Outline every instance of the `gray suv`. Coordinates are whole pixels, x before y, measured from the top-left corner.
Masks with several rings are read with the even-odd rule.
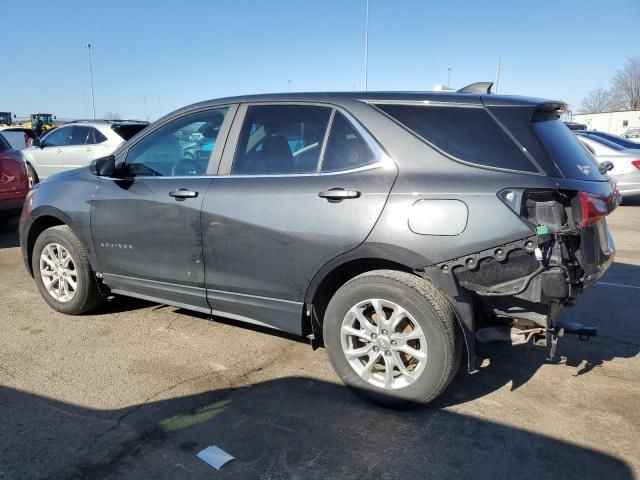
[[[448,386],[464,357],[469,371],[475,371],[477,341],[545,344],[551,357],[561,333],[595,334],[589,327],[563,325],[558,314],[609,268],[615,251],[604,217],[618,205],[615,185],[558,117],[566,106],[556,101],[489,94],[491,84],[479,83],[455,92],[405,93],[321,93],[244,96],[204,102],[180,109],[155,122],[108,157],[94,160],[90,166],[52,176],[31,190],[21,217],[20,237],[25,263],[45,301],[56,311],[76,315],[93,310],[110,294],[136,297],[308,337],[314,347],[324,345],[332,365],[345,383],[369,399],[392,407],[430,402]]]

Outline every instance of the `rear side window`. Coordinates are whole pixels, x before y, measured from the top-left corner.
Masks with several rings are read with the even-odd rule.
[[[295,105],[262,105],[249,107],[240,135],[231,174],[258,175],[312,173],[317,171],[321,148],[332,110],[326,107]]]
[[[521,150],[483,108],[384,104],[378,104],[377,107],[417,135],[450,156],[456,159],[480,166],[536,173],[539,171]]]
[[[104,135],[98,130],[94,128],[91,128],[89,133],[88,142],[86,143],[93,144],[98,144],[107,141],[107,137]]]
[[[71,136],[69,140],[68,145],[83,145],[87,143],[87,138],[90,131],[90,127],[83,127],[85,126],[79,127],[77,126],[73,128]]]
[[[331,128],[324,154],[321,171],[326,172],[332,172],[351,169],[375,163],[376,159],[373,153],[365,141],[354,127],[341,112],[336,112]]]
[[[598,181],[607,179],[598,171],[598,163],[591,153],[581,146],[575,134],[559,120],[533,121],[533,127],[538,137],[550,156],[561,171],[565,178],[580,180],[589,180]]]
[[[148,125],[143,123],[141,124],[134,124],[116,125],[112,125],[112,129],[125,141],[129,140],[129,139],[142,130]]]

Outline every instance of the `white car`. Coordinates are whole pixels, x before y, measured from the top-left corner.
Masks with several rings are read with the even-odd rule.
[[[640,128],[635,128],[633,129],[628,130],[620,136],[634,142],[639,143],[640,143]]]
[[[629,149],[610,140],[585,132],[575,132],[578,138],[592,153],[600,164],[606,161],[613,163],[613,167],[608,173],[616,182],[620,193],[624,198],[640,197],[640,143],[638,149]]]
[[[58,172],[85,166],[93,160],[111,154],[117,147],[147,126],[147,122],[124,120],[92,120],[71,122],[49,131],[39,139],[33,140],[33,146],[22,150],[28,169],[30,186]]]

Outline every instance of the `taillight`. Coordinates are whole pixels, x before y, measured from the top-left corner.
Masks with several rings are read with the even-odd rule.
[[[578,192],[581,214],[581,218],[578,224],[580,227],[584,227],[595,224],[611,211],[613,209],[612,202],[616,202],[610,197],[604,197],[595,194],[584,192]]]
[[[640,169],[640,160],[634,160],[631,162],[634,167],[635,165],[635,167]]]

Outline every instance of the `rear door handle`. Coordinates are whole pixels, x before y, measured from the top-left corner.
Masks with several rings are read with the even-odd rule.
[[[345,199],[356,198],[360,197],[360,192],[353,190],[346,190],[342,188],[334,188],[319,192],[318,195],[321,198],[337,201]]]
[[[173,191],[169,192],[169,196],[179,199],[194,198],[198,196],[198,192],[194,191],[191,191],[185,188],[180,188],[180,189]]]

